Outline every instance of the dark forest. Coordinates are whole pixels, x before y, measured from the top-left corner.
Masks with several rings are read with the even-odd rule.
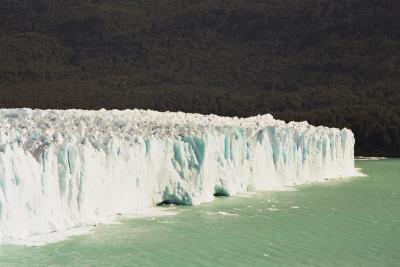
[[[400,156],[400,0],[268,0],[264,1],[252,0],[121,0],[117,1],[95,0],[0,0],[0,107],[111,109],[135,108],[205,113],[241,117],[267,113],[284,120],[308,121],[312,124],[351,128],[356,136],[356,155],[373,155]]]

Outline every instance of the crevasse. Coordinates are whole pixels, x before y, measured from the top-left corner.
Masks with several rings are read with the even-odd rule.
[[[305,122],[291,122],[287,124],[268,115],[240,119],[207,115],[137,110],[113,111],[2,109],[0,113],[0,243],[5,243],[35,235],[81,226],[97,224],[116,214],[127,214],[140,211],[160,203],[169,203],[189,205],[212,201],[215,195],[233,195],[239,192],[259,190],[272,190],[309,182],[354,175],[354,137],[351,130],[312,126]]]

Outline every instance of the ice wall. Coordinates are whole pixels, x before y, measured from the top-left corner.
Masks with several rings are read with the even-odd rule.
[[[350,130],[311,126],[305,122],[291,122],[287,124],[268,115],[241,119],[207,115],[148,111],[140,110],[110,111],[3,109],[0,113],[0,244],[37,234],[51,232],[78,226],[91,225],[106,221],[110,216],[137,212],[162,202],[188,205],[211,201],[216,195],[232,195],[238,192],[258,190],[270,190],[323,179],[350,176],[354,174],[354,137]]]

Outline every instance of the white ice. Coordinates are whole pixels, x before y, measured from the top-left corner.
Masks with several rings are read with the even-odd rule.
[[[354,175],[354,137],[351,130],[312,126],[305,122],[285,122],[274,119],[270,114],[242,119],[207,115],[137,110],[113,111],[2,109],[0,113],[0,243],[8,243],[26,239],[34,235],[55,232],[107,222],[109,218],[119,214],[145,213],[148,208],[162,202],[167,203],[191,205],[212,201],[215,193],[221,195],[233,195],[244,191],[273,190],[304,183]]]

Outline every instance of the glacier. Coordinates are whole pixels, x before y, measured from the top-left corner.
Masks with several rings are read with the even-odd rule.
[[[161,203],[191,205],[212,201],[215,196],[228,196],[247,191],[274,190],[311,182],[353,176],[357,173],[354,164],[354,136],[351,130],[313,126],[305,122],[288,122],[274,119],[271,115],[260,115],[247,118],[225,117],[177,112],[159,112],[148,110],[35,110],[24,108],[20,109],[0,109],[0,243],[10,243],[33,236],[106,222],[110,217],[120,214],[130,214],[140,212]]]

